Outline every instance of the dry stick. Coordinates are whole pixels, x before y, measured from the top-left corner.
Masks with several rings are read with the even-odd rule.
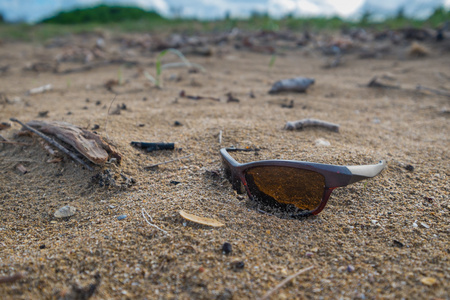
[[[192,154],[185,156],[181,157],[171,160],[158,163],[144,167],[144,169],[150,169],[157,166],[170,163],[173,162],[183,159],[187,158],[192,156],[194,154]]]
[[[151,226],[156,228],[164,233],[168,235],[171,235],[168,232],[160,228],[156,225],[149,222],[144,214],[144,211],[146,215],[147,215],[151,222],[153,222],[153,221],[152,217],[148,214],[144,208],[142,210],[142,216],[143,216],[145,221]]]
[[[420,91],[421,90],[426,90],[438,95],[449,97],[450,97],[450,93],[446,91],[442,90],[435,89],[426,87],[419,85],[417,85],[416,89]]]
[[[56,147],[63,152],[69,156],[74,160],[80,164],[86,167],[88,170],[93,171],[93,168],[80,159],[73,153],[57,142],[53,139],[49,137],[37,130],[29,126],[14,118],[10,118],[11,121],[18,123],[24,127],[26,129],[36,134],[45,140],[49,143]]]
[[[299,275],[314,268],[313,264],[312,266],[305,268],[290,276],[289,276],[272,289],[270,290],[261,298],[258,300],[264,300],[269,299],[272,294],[273,294],[290,281]]]
[[[12,283],[19,280],[24,278],[25,277],[24,274],[20,273],[16,273],[16,274],[10,276],[6,276],[0,277],[0,284],[5,283]]]
[[[304,119],[300,120],[291,122],[287,122],[284,128],[284,129],[289,130],[295,130],[293,129],[301,130],[305,128],[306,127],[322,127],[329,130],[336,132],[339,132],[339,129],[340,125],[320,120],[316,119]]]
[[[223,144],[222,143],[222,130],[220,130],[219,135],[219,145]]]

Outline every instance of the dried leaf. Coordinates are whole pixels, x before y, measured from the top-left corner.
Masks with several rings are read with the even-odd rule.
[[[181,216],[182,217],[187,220],[192,222],[204,225],[215,227],[221,227],[226,225],[214,219],[209,218],[201,217],[191,214],[185,212],[181,210],[179,212]]]

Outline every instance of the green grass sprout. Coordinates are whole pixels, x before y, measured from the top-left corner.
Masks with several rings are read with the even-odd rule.
[[[156,63],[155,67],[156,69],[156,73],[155,78],[146,71],[144,71],[144,76],[154,84],[158,88],[162,88],[162,80],[161,75],[163,70],[171,68],[183,67],[192,68],[196,68],[202,71],[206,71],[202,66],[198,64],[192,63],[183,55],[181,51],[176,49],[170,48],[164,50],[160,52],[156,58]],[[178,56],[182,62],[169,63],[162,65],[162,59],[167,53],[172,53]]]

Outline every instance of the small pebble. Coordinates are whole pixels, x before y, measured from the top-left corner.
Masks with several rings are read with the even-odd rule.
[[[67,205],[60,208],[54,213],[54,216],[57,218],[63,218],[73,216],[76,212],[76,208],[72,206]]]
[[[46,248],[45,244],[43,244],[39,246],[39,249],[45,249]]]
[[[121,216],[117,216],[117,220],[122,220],[126,218],[128,216],[126,215],[119,215]]]
[[[50,111],[42,111],[38,112],[38,117],[47,117],[49,112]]]
[[[232,263],[233,268],[237,270],[239,269],[243,269],[245,267],[245,263],[242,261],[236,261]]]
[[[226,254],[227,255],[231,253],[232,251],[232,245],[230,243],[226,242],[225,242],[222,247],[223,254]]]
[[[316,139],[315,141],[315,145],[318,146],[324,146],[326,147],[331,145],[332,144],[328,141],[324,139],[318,138],[320,139]]]
[[[348,265],[347,268],[347,272],[349,272],[350,273],[355,271],[355,270],[354,266],[350,265]]]
[[[184,124],[180,123],[182,122],[176,121],[174,122],[174,126],[181,126]]]
[[[404,244],[397,240],[393,240],[393,246],[400,247],[400,248],[404,247]]]
[[[306,257],[310,257],[314,256],[314,253],[310,252],[306,252],[305,255]]]
[[[413,172],[414,170],[414,166],[413,166],[409,164],[404,167],[407,171]]]

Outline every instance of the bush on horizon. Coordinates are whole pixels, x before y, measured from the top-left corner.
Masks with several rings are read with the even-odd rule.
[[[69,25],[85,23],[98,23],[102,24],[134,20],[134,21],[143,20],[164,20],[163,17],[154,11],[146,11],[140,8],[123,6],[114,6],[101,5],[93,7],[85,8],[80,8],[65,12],[61,12],[54,16],[43,20],[40,23]]]

